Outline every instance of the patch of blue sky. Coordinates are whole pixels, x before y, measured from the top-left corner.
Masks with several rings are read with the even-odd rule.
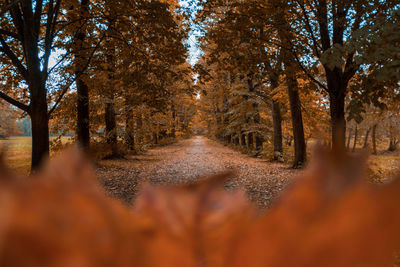
[[[189,34],[186,40],[186,45],[188,46],[188,50],[189,56],[188,61],[193,67],[197,63],[199,59],[203,54],[199,43],[199,39],[203,34],[199,26],[194,23],[194,20],[198,10],[199,10],[198,1],[196,0],[180,0],[179,2],[180,6],[190,13],[190,23],[189,21],[190,29]]]

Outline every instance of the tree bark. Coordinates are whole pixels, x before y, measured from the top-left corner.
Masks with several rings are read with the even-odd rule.
[[[90,146],[90,129],[89,106],[89,91],[88,87],[84,81],[79,78],[76,83],[77,87],[77,140],[82,147],[85,151],[89,150]]]
[[[144,138],[142,134],[140,134],[142,129],[143,125],[142,115],[140,113],[136,118],[136,126],[137,126],[136,130],[138,134],[138,136],[137,140],[138,144],[143,144],[144,140]]]
[[[33,89],[32,92],[36,93],[31,95],[31,101],[30,110],[29,114],[31,118],[32,146],[31,172],[33,172],[40,168],[44,160],[48,157],[49,153],[49,128],[48,124],[49,122],[47,106],[46,95],[46,90],[44,84],[39,79],[35,81],[31,81],[31,88]]]
[[[229,134],[227,135],[225,135],[225,142],[228,144],[232,143],[231,142],[231,135]]]
[[[176,138],[176,113],[175,106],[173,105],[171,106],[172,118],[172,123],[171,136],[172,138]]]
[[[133,112],[131,107],[131,103],[129,100],[129,98],[127,98],[125,105],[125,142],[129,150],[135,150],[135,140],[134,129]]]
[[[88,58],[87,57],[87,53],[85,50],[85,40],[87,32],[87,20],[89,5],[89,0],[81,0],[80,12],[79,16],[83,24],[80,26],[79,30],[76,35],[75,40],[75,75],[78,77],[76,81],[77,93],[77,141],[82,147],[85,151],[89,150],[90,144],[90,129],[89,106],[89,89],[86,83],[81,77],[85,68]]]
[[[358,125],[356,125],[354,136],[354,141],[353,145],[352,152],[355,152],[357,143],[358,129]]]
[[[157,145],[159,144],[159,142],[158,133],[153,133],[153,143]]]
[[[350,148],[350,144],[352,136],[352,128],[350,128],[349,131],[348,135],[347,144],[346,146],[349,151]]]
[[[239,145],[239,137],[235,137],[234,139],[234,143],[235,145]]]
[[[397,148],[399,141],[394,138],[392,138],[391,137],[389,146],[388,151],[394,152],[393,151],[397,150]]]
[[[297,90],[298,86],[296,74],[297,69],[294,57],[288,50],[282,49],[282,57],[285,69],[285,74],[288,91],[291,114],[292,120],[294,143],[295,146],[293,168],[299,168],[303,166],[306,162],[306,145],[305,141],[301,105],[299,94]],[[282,40],[286,40],[289,36],[289,40],[293,40],[295,38],[283,29],[279,30],[279,34]],[[281,22],[285,25],[290,28],[290,27],[284,17],[280,17]]]
[[[280,107],[279,103],[273,100],[272,103],[272,107],[273,127],[273,133],[274,151],[273,160],[280,160],[282,157],[283,150],[282,139],[282,119],[281,114]]]
[[[247,148],[251,150],[252,150],[254,149],[253,144],[253,133],[248,133],[247,138]]]
[[[107,143],[111,146],[112,151],[112,155],[110,156],[114,156],[118,155],[117,140],[116,120],[114,103],[114,99],[112,96],[107,104],[106,102],[105,114],[106,134],[106,139]]]
[[[263,143],[264,139],[263,138],[259,133],[255,133],[255,147],[257,151],[261,151],[263,148]],[[256,124],[260,124],[261,122],[261,118],[259,113],[258,110],[255,113],[254,117],[253,117],[255,125]]]
[[[240,144],[244,149],[246,146],[246,134],[243,133],[245,132],[241,132],[240,137]]]
[[[45,78],[40,69],[40,61],[37,52],[37,45],[33,44],[29,44],[27,49],[29,52],[27,58],[27,63],[29,71],[28,79],[30,94],[30,105],[29,114],[31,118],[32,136],[32,152],[31,171],[33,172],[37,170],[48,156],[49,154],[49,125],[48,127],[49,120],[47,102],[47,94]],[[36,54],[33,50],[36,50]]]
[[[373,150],[373,154],[375,155],[377,154],[376,139],[376,131],[378,123],[377,125],[377,123],[373,125],[372,132],[372,140]]]
[[[329,92],[330,109],[331,123],[332,145],[332,149],[345,149],[345,133],[346,129],[345,122],[345,99],[344,88],[338,88],[336,89],[332,89]],[[329,82],[328,85],[329,88]]]
[[[363,148],[366,148],[368,144],[368,140],[371,129],[372,128],[368,128],[365,136]]]

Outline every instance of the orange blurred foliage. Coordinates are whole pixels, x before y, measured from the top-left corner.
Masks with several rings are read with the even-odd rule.
[[[218,175],[194,185],[163,187],[145,186],[131,209],[105,196],[95,179],[91,164],[73,148],[51,162],[42,172],[31,178],[14,176],[3,167],[0,171],[0,266],[390,266],[395,251],[400,248],[400,185],[399,181],[378,187],[366,184],[363,173],[365,158],[333,154],[320,150],[314,154],[314,163],[304,175],[296,180],[271,209],[261,215],[247,200],[242,192],[226,192],[222,185],[230,173]]]

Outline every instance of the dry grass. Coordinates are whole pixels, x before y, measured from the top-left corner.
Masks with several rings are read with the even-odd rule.
[[[5,162],[9,168],[21,174],[27,174],[30,172],[31,156],[32,145],[31,144],[31,137],[19,136],[16,136],[0,140],[0,146],[2,151],[3,149],[5,156]],[[71,137],[62,137],[62,142],[66,143],[71,141]],[[50,137],[51,140],[56,137]]]
[[[31,137],[14,136],[0,141],[0,148],[5,151],[5,162],[10,168],[21,174],[28,174],[30,169],[31,153]],[[400,151],[390,152],[386,151],[387,147],[386,139],[385,142],[378,143],[378,155],[371,155],[369,162],[369,178],[374,181],[379,182],[386,182],[392,178],[397,174],[400,173],[399,169],[400,165]],[[289,147],[285,145],[285,157],[288,161],[292,160],[291,156],[293,152],[293,146]],[[63,137],[61,140],[63,144],[67,143],[72,141],[71,137]],[[309,142],[308,147],[310,152],[312,146]],[[54,140],[54,136],[50,138]]]

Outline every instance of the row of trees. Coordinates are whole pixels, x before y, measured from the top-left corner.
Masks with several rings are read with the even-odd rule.
[[[49,152],[49,124],[55,132],[75,130],[79,142],[85,149],[89,149],[92,134],[102,135],[111,148],[113,157],[119,154],[117,143],[123,138],[127,147],[134,149],[135,145],[147,142],[158,142],[159,138],[190,132],[190,117],[193,112],[190,104],[192,100],[191,69],[186,60],[186,49],[183,45],[187,32],[183,16],[175,12],[178,4],[176,0],[144,1],[129,0],[125,1],[111,0],[5,0],[0,5],[1,14],[0,31],[0,50],[1,80],[0,97],[30,117],[32,124],[32,169],[37,168]]]
[[[397,1],[332,1],[326,0],[310,1],[298,0],[281,2],[273,0],[265,1],[248,0],[242,1],[203,1],[199,2],[198,24],[204,31],[202,46],[204,54],[197,66],[203,97],[202,112],[209,122],[213,122],[212,134],[227,141],[260,149],[263,141],[273,138],[275,155],[282,155],[282,139],[287,135],[293,136],[295,149],[294,168],[303,165],[306,160],[306,140],[312,136],[324,138],[336,148],[341,149],[345,147],[346,120],[356,124],[362,121],[367,106],[377,106],[382,111],[397,103],[389,100],[398,97],[400,42],[400,11]],[[285,124],[290,115],[290,125]],[[273,129],[269,134],[268,129]]]

